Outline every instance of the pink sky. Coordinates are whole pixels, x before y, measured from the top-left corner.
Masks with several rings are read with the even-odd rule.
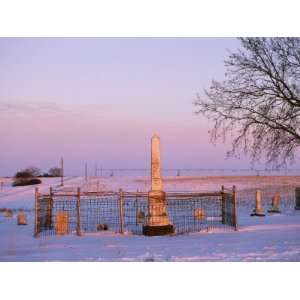
[[[15,39],[0,38],[0,106],[1,124],[0,128],[1,144],[0,175],[12,175],[17,170],[33,164],[45,171],[58,164],[60,157],[64,155],[67,174],[83,174],[85,160],[93,167],[96,162],[105,168],[149,168],[151,134],[157,133],[161,137],[163,166],[167,168],[251,168],[248,160],[224,159],[229,148],[221,144],[214,146],[209,143],[208,129],[212,126],[204,118],[194,115],[195,109],[193,103],[197,93],[208,87],[212,79],[222,80],[224,73],[223,61],[228,54],[229,49],[234,50],[240,45],[236,39],[216,38],[150,38],[146,39],[128,38],[69,39],[63,38],[29,39],[25,38]]]

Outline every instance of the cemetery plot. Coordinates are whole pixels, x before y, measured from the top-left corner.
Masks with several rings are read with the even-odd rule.
[[[55,235],[70,234],[71,233],[79,235],[90,232],[105,231],[109,231],[119,233],[143,234],[143,227],[146,223],[151,209],[148,199],[148,193],[140,192],[132,193],[120,191],[118,192],[104,192],[100,193],[90,192],[86,192],[80,193],[80,189],[77,193],[60,194],[51,192],[46,195],[36,192],[35,227],[35,236]],[[213,193],[205,193],[173,192],[166,193],[166,210],[171,222],[175,229],[174,234],[179,234],[188,232],[207,231],[215,228],[232,229],[237,229],[237,220],[235,191],[222,190],[219,192]]]

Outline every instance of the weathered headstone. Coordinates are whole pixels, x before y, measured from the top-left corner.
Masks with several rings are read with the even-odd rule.
[[[273,197],[272,198],[272,206],[270,210],[267,211],[270,213],[280,213],[279,207],[280,201],[280,196],[281,195],[277,194]]]
[[[145,213],[142,211],[140,211],[138,212],[136,218],[137,216],[137,221],[136,219],[137,224],[143,224],[145,219]]]
[[[171,223],[169,219],[167,214],[166,203],[166,195],[163,189],[161,174],[160,146],[160,138],[156,135],[154,135],[151,140],[151,190],[148,194],[148,213],[146,223],[143,227],[143,234],[149,236],[153,236],[164,235],[174,233],[174,227]]]
[[[204,220],[206,216],[205,214],[205,210],[201,208],[195,208],[194,211],[194,218],[197,220]]]
[[[57,212],[56,216],[55,229],[56,234],[60,235],[67,234],[69,231],[69,218],[67,212],[59,211],[61,212]]]
[[[20,211],[17,216],[17,224],[20,225],[27,225],[27,217],[24,211]]]
[[[4,217],[10,218],[8,217],[13,217],[13,211],[10,209],[6,209],[4,212]]]
[[[105,223],[99,223],[101,224],[97,224],[97,230],[100,231],[104,231],[108,230],[108,225]]]
[[[263,212],[262,205],[261,203],[262,199],[261,190],[256,190],[255,208],[255,209],[251,215],[252,216],[258,216],[262,217],[266,215]]]

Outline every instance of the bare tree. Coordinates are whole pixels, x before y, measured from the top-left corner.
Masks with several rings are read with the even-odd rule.
[[[57,177],[61,176],[61,168],[55,167],[51,168],[50,168],[48,172],[49,176],[53,177]]]
[[[27,172],[27,173],[31,174],[32,177],[36,177],[41,176],[41,171],[38,167],[32,166],[31,166],[27,167],[27,168],[23,170],[23,172]]]
[[[215,142],[220,139],[224,140],[229,136],[232,141],[232,149],[228,152],[228,156],[239,156],[242,151],[250,155],[253,164],[262,159],[271,167],[278,168],[294,161],[295,151],[300,144],[300,38],[240,38],[242,49],[230,54],[225,63],[226,70],[224,82],[213,81],[203,97],[198,95],[195,103],[198,114],[202,114],[212,120],[214,125],[210,133],[212,141]]]

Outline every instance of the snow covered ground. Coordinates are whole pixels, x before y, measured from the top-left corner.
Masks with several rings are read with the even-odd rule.
[[[8,219],[0,212],[0,261],[300,261],[300,211],[294,210],[294,189],[300,181],[300,177],[286,177],[282,176],[270,177],[258,177],[166,177],[164,181],[165,190],[191,190],[195,191],[218,190],[222,184],[228,187],[236,184],[240,201],[239,210],[239,232],[215,230],[207,233],[193,233],[175,236],[155,237],[147,237],[128,234],[123,235],[107,232],[101,232],[93,234],[86,234],[80,237],[74,235],[33,238],[33,230],[34,216],[33,212],[34,200],[34,187],[11,187],[11,179],[3,178],[4,186],[0,193],[0,208],[9,208],[14,210],[14,216]],[[75,189],[78,185],[87,190],[96,189],[116,190],[120,188],[127,190],[149,190],[149,180],[143,177],[123,177],[89,178],[87,184],[82,177],[66,178],[64,189]],[[273,215],[268,214],[261,218],[249,216],[254,204],[254,194],[256,188],[260,188],[263,193],[265,210],[269,207],[271,196],[278,192],[282,195],[282,213]],[[16,212],[20,209],[25,209],[28,216],[29,226],[16,226]],[[42,184],[38,186],[42,192],[46,192],[50,186],[59,189],[60,179],[50,178],[43,180]]]

